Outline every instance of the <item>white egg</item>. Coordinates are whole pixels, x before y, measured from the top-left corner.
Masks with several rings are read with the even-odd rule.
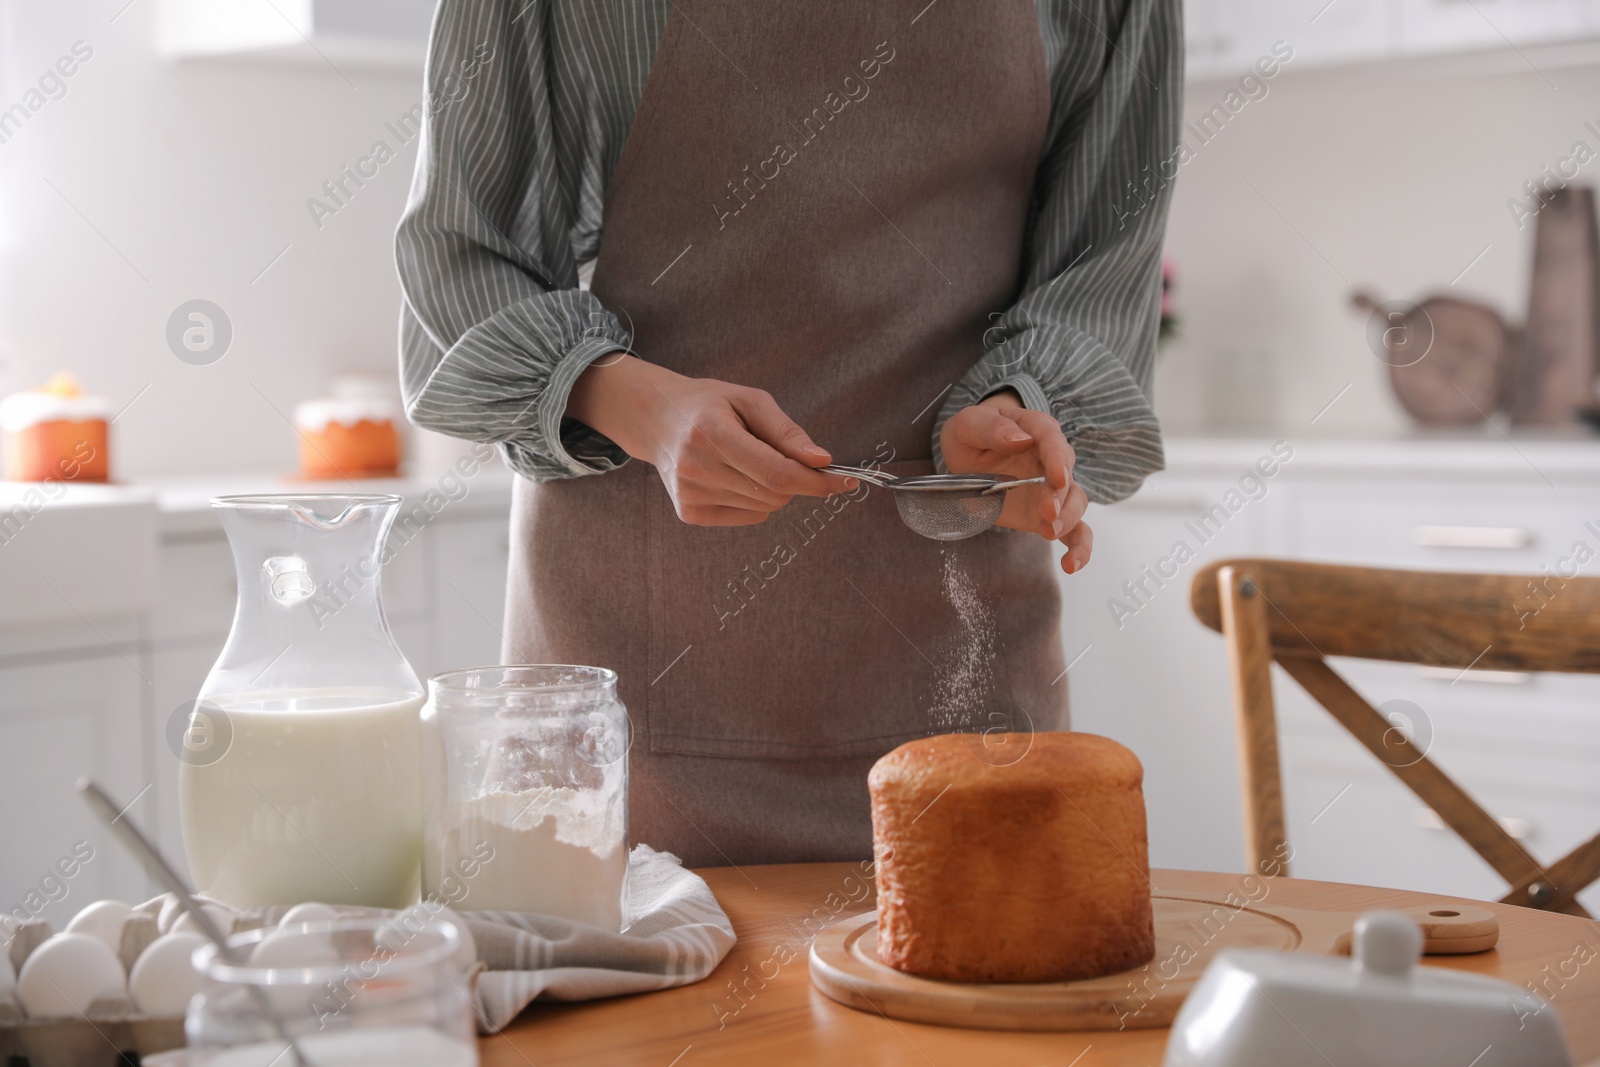
[[[306,902],[294,906],[283,916],[278,925],[281,930],[296,925],[310,923],[318,923],[338,919],[338,913],[330,906],[314,902]]]
[[[268,935],[254,945],[250,953],[249,961],[252,966],[266,968],[309,968],[342,963],[343,959],[335,949],[327,935],[319,933],[274,933]]]
[[[249,954],[249,963],[253,967],[292,971],[312,968],[337,967],[345,962],[326,934],[280,933],[272,931],[255,943]],[[285,980],[285,984],[270,986],[264,992],[277,1010],[287,1013],[306,1011],[308,988],[300,983],[300,976],[290,974]]]
[[[233,915],[225,909],[214,905],[201,905],[201,910],[213,921],[225,938],[232,933]],[[180,912],[166,933],[193,933],[204,937],[204,933],[192,914],[185,909]]]
[[[80,1015],[99,997],[122,995],[126,988],[121,964],[116,954],[99,939],[84,933],[64,932],[47,939],[28,956],[17,979],[17,993],[24,1010],[30,1017],[41,1018]]]
[[[129,904],[116,900],[101,900],[90,904],[77,913],[67,925],[64,932],[87,934],[101,941],[115,954],[120,953],[122,928],[133,913]]]
[[[135,962],[129,981],[129,990],[139,1010],[145,1014],[170,1017],[183,1015],[191,998],[200,991],[203,983],[202,977],[192,964],[192,957],[196,949],[207,943],[205,938],[195,933],[181,932],[164,935],[150,944]]]

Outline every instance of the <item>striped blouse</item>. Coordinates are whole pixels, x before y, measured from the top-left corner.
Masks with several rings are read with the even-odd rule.
[[[564,415],[570,386],[593,359],[630,345],[628,331],[579,281],[579,268],[603,250],[603,194],[631,125],[673,0],[440,0],[429,53],[424,131],[408,205],[397,233],[397,261],[404,294],[400,334],[402,385],[408,415],[417,425],[457,437],[500,443],[513,470],[536,481],[606,472],[628,459],[610,440]],[[1182,41],[1179,0],[1038,0],[1038,16],[1051,87],[1051,114],[1033,195],[1019,298],[986,332],[969,371],[944,398],[929,448],[939,466],[938,430],[953,413],[1002,388],[1014,388],[1028,407],[1053,414],[1077,452],[1076,479],[1096,503],[1123,499],[1164,463],[1159,428],[1151,406],[1151,379],[1159,316],[1161,246],[1181,123]]]

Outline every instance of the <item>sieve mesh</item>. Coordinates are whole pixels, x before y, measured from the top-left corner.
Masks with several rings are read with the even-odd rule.
[[[894,499],[904,524],[919,535],[941,541],[953,541],[965,539],[981,533],[993,526],[1003,509],[1004,497],[998,493],[986,496],[978,490],[945,490],[941,491],[895,491]]]

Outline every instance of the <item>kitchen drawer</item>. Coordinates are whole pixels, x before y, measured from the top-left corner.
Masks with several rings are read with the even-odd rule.
[[[1411,792],[1381,768],[1352,774],[1340,763],[1286,759],[1286,805],[1289,839],[1294,849],[1291,872],[1300,877],[1435,892],[1486,900],[1499,899],[1508,889],[1506,882],[1450,830]],[[1533,858],[1546,865],[1600,831],[1600,795],[1579,796],[1525,786],[1491,784],[1472,787],[1467,788]],[[1578,898],[1592,910],[1600,906],[1600,887],[1592,887]]]
[[[1542,565],[1553,567],[1581,540],[1600,557],[1600,535],[1586,528],[1585,522],[1600,516],[1600,494],[1592,491],[1561,493],[1545,488],[1509,487],[1448,487],[1435,484],[1430,486],[1351,485],[1323,486],[1297,494],[1292,556],[1316,561],[1431,570],[1537,573]]]
[[[1410,664],[1335,659],[1331,665],[1380,712],[1390,701],[1405,701],[1419,709],[1441,744],[1465,738],[1519,745],[1566,746],[1575,759],[1580,753],[1600,764],[1600,675],[1437,670]],[[1315,736],[1345,735],[1344,730],[1287,675],[1275,671],[1274,683],[1281,728],[1288,734]]]
[[[24,483],[0,482],[0,601],[0,628],[31,629],[46,625],[77,629],[80,623],[95,628],[88,620],[122,619],[147,613],[157,598],[157,511],[152,499],[110,486],[58,486],[48,493]]]
[[[1595,774],[1596,761],[1593,754],[1572,746],[1497,741],[1485,742],[1437,731],[1428,752],[1430,760],[1473,796],[1495,794],[1517,797],[1535,792],[1550,799],[1590,806],[1594,813],[1594,827],[1589,833],[1600,832],[1600,777]],[[1349,780],[1371,777],[1398,780],[1376,756],[1342,730],[1338,737],[1283,735],[1280,752],[1286,778],[1292,767],[1311,766],[1335,768]]]

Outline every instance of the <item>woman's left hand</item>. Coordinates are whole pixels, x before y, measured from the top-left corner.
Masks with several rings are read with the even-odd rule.
[[[1075,455],[1056,420],[1051,415],[1025,408],[1016,392],[1004,390],[958,412],[941,427],[941,446],[947,468],[953,473],[988,473],[1028,478],[1044,475],[1047,483],[1008,490],[999,525],[1060,541],[1068,549],[1061,562],[1067,574],[1075,573],[1088,562],[1092,548],[1092,530],[1081,520],[1088,502],[1084,490],[1071,479]]]

